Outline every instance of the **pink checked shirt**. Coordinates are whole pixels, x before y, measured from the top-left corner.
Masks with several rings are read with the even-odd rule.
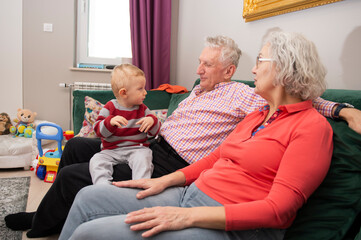
[[[233,82],[223,82],[216,85],[214,90],[205,93],[198,84],[186,99],[181,102],[176,110],[167,119],[161,127],[160,135],[171,145],[184,160],[191,164],[208,155],[234,130],[237,124],[244,119],[247,114],[266,104],[266,101],[258,95],[254,93],[254,89],[245,84],[231,81]],[[323,115],[327,117],[331,117],[332,109],[335,103],[318,98],[314,102],[314,107]]]

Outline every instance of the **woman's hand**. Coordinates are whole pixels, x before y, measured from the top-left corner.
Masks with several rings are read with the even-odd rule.
[[[131,180],[127,181],[113,182],[113,186],[114,185],[118,187],[135,188],[144,189],[146,190],[138,192],[136,196],[138,199],[142,199],[146,197],[158,194],[162,192],[168,187],[166,183],[161,179],[163,178],[156,178],[154,179],[147,179]]]
[[[180,186],[184,185],[185,181],[185,177],[183,173],[179,171],[172,173],[159,178],[147,179],[131,180],[127,181],[113,182],[113,185],[120,187],[135,188],[144,189],[144,191],[142,191],[138,192],[136,196],[138,199],[142,199],[146,197],[158,194],[162,192],[167,188],[173,186]]]
[[[135,231],[144,230],[148,230],[141,235],[144,237],[150,237],[164,231],[175,230],[180,230],[189,227],[191,222],[189,218],[191,214],[191,208],[169,207],[155,207],[151,208],[146,208],[136,211],[129,213],[125,219],[125,223],[134,225],[130,226],[130,229]]]
[[[195,227],[225,230],[225,211],[223,206],[221,207],[196,207],[192,208],[170,207],[160,207],[146,208],[128,213],[124,223],[131,224],[130,229],[135,231],[146,230],[142,235],[144,237],[150,237],[164,231],[175,230],[179,230],[191,227]]]

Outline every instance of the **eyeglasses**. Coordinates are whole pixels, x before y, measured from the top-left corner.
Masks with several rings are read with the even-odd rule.
[[[260,62],[271,61],[273,61],[273,59],[267,58],[262,58],[259,56],[257,56],[256,61],[256,67],[258,68]]]

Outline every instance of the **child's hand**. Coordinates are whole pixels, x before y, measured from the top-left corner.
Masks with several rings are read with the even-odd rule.
[[[110,122],[111,125],[114,126],[118,126],[119,128],[123,128],[122,127],[127,125],[128,123],[127,119],[123,118],[125,117],[120,116],[116,116],[112,118]]]
[[[146,133],[151,128],[154,123],[154,119],[151,117],[145,117],[136,123],[137,125],[139,124],[141,125],[139,129],[140,132],[144,132]]]

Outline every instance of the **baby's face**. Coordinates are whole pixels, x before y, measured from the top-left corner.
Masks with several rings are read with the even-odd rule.
[[[133,78],[131,81],[130,85],[126,90],[127,97],[125,100],[127,105],[130,106],[140,105],[142,104],[144,100],[146,95],[147,95],[147,91],[145,90],[145,86],[146,82],[145,77],[144,77],[138,76],[140,77]]]

